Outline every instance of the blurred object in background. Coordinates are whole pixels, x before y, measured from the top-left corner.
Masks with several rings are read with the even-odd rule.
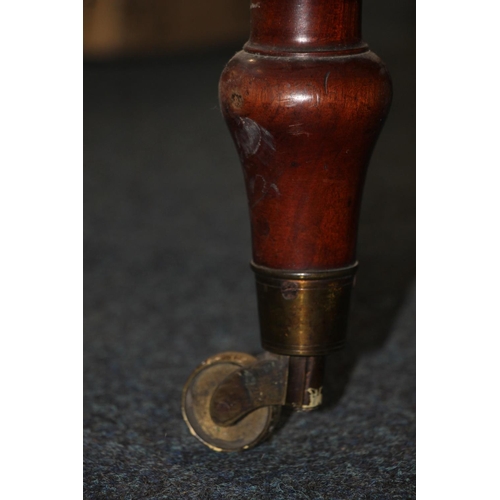
[[[83,6],[84,20],[84,57],[88,59],[115,57],[138,56],[194,49],[215,47],[235,42],[244,42],[248,36],[249,28],[249,6],[247,1],[235,0],[84,0]]]

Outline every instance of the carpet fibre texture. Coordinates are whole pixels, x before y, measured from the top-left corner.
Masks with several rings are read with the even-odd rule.
[[[253,276],[248,266],[251,246],[245,192],[237,156],[218,109],[217,78],[231,53],[211,53],[151,61],[85,65],[85,151],[84,320],[84,496],[88,499],[163,499],[180,498],[221,499],[402,499],[415,498],[415,319],[414,126],[413,103],[414,61],[392,43],[385,52],[376,48],[392,70],[396,90],[393,108],[372,160],[366,185],[358,244],[360,267],[352,304],[347,348],[328,359],[324,408],[308,414],[287,414],[272,438],[243,454],[215,454],[192,437],[182,419],[180,405],[182,387],[192,370],[207,357],[228,350],[256,353],[260,350]]]

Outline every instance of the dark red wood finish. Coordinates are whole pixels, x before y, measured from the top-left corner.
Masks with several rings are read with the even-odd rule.
[[[288,0],[256,0],[251,2],[252,22],[252,28],[250,38],[244,49],[274,55],[278,52],[287,52],[334,51],[345,48],[353,49],[358,47],[367,46],[361,40],[361,2],[357,0]]]
[[[223,72],[220,83],[220,98],[222,110],[236,145],[243,167],[251,218],[253,258],[257,264],[277,269],[305,270],[329,269],[347,266],[355,262],[356,237],[363,185],[368,163],[391,102],[391,83],[387,70],[379,58],[367,48],[360,38],[360,0],[252,0],[252,33],[244,50],[236,54]]]

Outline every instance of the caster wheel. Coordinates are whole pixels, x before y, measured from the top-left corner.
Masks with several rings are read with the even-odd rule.
[[[193,435],[212,450],[223,452],[229,452],[245,450],[254,446],[266,438],[273,429],[279,418],[281,406],[269,406],[260,408],[243,417],[233,425],[223,427],[214,423],[210,414],[210,404],[212,396],[221,381],[231,373],[243,367],[249,366],[258,360],[254,357],[245,353],[227,352],[210,357],[199,366],[191,375],[184,386],[182,398],[182,409],[183,417]]]

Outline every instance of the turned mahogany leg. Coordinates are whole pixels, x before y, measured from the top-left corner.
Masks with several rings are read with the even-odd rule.
[[[249,448],[265,438],[273,428],[282,404],[301,410],[312,410],[321,404],[325,356],[342,347],[345,341],[350,295],[356,272],[356,240],[363,185],[368,163],[391,103],[391,81],[385,66],[361,39],[361,0],[261,0],[252,3],[251,35],[243,50],[229,61],[220,79],[220,98],[221,108],[241,160],[249,205],[252,236],[252,268],[255,273],[262,344],[266,352],[257,358],[241,353],[225,353],[210,358],[193,373],[185,386],[183,396],[183,415],[192,433],[208,446],[219,451],[234,451]]]

